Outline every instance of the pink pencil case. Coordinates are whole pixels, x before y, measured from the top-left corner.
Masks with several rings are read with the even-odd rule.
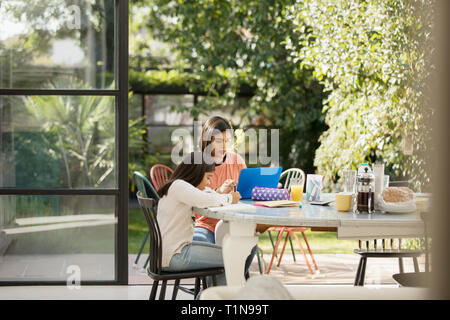
[[[288,190],[288,189],[267,188],[261,187],[254,187],[252,190],[251,195],[251,199],[257,201],[264,201],[285,200],[290,200],[290,194]]]

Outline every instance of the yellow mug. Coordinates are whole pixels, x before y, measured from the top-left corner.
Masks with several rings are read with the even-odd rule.
[[[336,208],[338,211],[347,212],[352,208],[353,199],[353,195],[350,193],[338,193],[337,195],[336,193],[335,205],[336,203]]]

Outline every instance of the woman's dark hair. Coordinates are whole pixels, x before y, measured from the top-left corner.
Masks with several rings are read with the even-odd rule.
[[[183,180],[187,182],[196,187],[200,184],[203,179],[206,172],[214,172],[215,166],[211,159],[206,159],[202,152],[191,152],[189,155],[185,156],[181,162],[176,168],[172,175],[170,176],[169,180],[160,187],[157,192],[160,197],[167,195],[168,190],[173,182],[178,179]]]
[[[229,121],[219,116],[215,116],[208,119],[205,123],[202,128],[200,144],[201,151],[205,151],[206,147],[212,142],[212,137],[218,133],[222,133],[232,128]]]

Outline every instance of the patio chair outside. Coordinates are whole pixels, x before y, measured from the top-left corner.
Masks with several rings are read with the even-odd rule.
[[[272,227],[268,229],[269,238],[272,244],[273,250],[272,258],[267,269],[267,274],[269,274],[273,263],[274,258],[278,256],[277,255],[278,247],[282,238],[284,233],[286,233],[285,241],[282,250],[277,266],[279,267],[281,263],[282,257],[284,253],[287,242],[289,240],[291,250],[293,257],[295,263],[296,259],[291,237],[292,236],[295,238],[301,251],[303,255],[308,268],[311,274],[315,274],[309,262],[300,240],[294,232],[301,232],[304,240],[306,244],[314,266],[315,270],[319,270],[317,264],[315,260],[305,233],[303,233],[309,229],[305,227]],[[283,188],[289,189],[290,185],[291,178],[297,178],[302,177],[305,182],[305,174],[302,169],[296,168],[291,168],[283,172],[280,177],[280,181],[285,177]],[[277,240],[275,245],[270,231],[278,231]]]
[[[142,173],[135,171],[133,174],[133,179],[135,183],[137,188],[146,198],[150,198],[154,199],[156,203],[159,201],[159,197],[155,189],[150,182]],[[142,242],[134,263],[134,267],[137,267],[138,262],[140,258],[142,252],[149,236],[149,231],[147,231]],[[143,267],[144,271],[149,261],[149,258],[148,257]]]
[[[150,177],[153,184],[156,189],[160,188],[164,182],[168,180],[173,171],[172,169],[164,165],[160,164],[156,164],[151,168],[150,173]]]

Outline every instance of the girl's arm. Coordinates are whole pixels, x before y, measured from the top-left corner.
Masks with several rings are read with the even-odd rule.
[[[232,194],[219,194],[215,192],[205,192],[196,188],[189,183],[182,180],[177,180],[172,183],[169,189],[170,196],[174,198],[180,202],[184,203],[193,207],[205,207],[225,205],[232,203]]]

